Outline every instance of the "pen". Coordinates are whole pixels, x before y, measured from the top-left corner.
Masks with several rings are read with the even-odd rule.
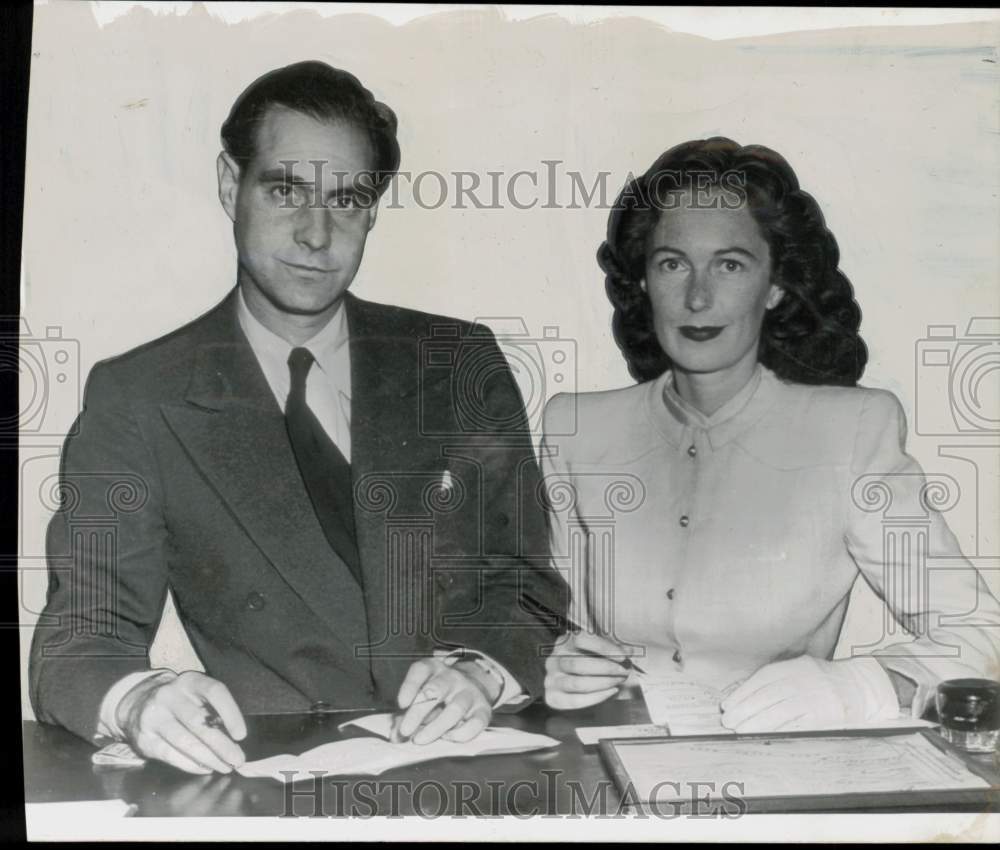
[[[629,658],[625,658],[624,660],[610,659],[626,670],[634,670],[639,674],[646,675],[645,671],[640,666],[636,664]],[[596,651],[576,647],[574,652],[591,657],[602,658],[608,657]]]
[[[541,613],[553,618],[559,631],[570,633],[579,633],[583,631],[582,627],[567,617],[556,612],[529,596],[525,596],[524,600]],[[611,659],[625,670],[635,670],[638,674],[646,675],[646,671],[630,659],[621,660]],[[577,647],[575,652],[592,657],[603,658],[608,657],[598,652]]]

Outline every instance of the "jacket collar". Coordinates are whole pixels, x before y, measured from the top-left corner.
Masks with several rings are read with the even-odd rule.
[[[221,410],[231,407],[247,407],[272,412],[279,409],[251,347],[239,324],[237,311],[238,291],[235,287],[224,300],[199,323],[199,339],[195,341],[195,361],[185,399],[196,406],[213,410]]]
[[[185,397],[188,402],[203,408],[218,410],[233,406],[247,407],[268,411],[280,410],[238,319],[238,291],[235,287],[220,304],[204,317],[196,347],[195,363]],[[419,369],[398,369],[398,355],[416,356],[419,341],[396,330],[386,314],[393,308],[365,301],[347,292],[345,299],[349,337],[351,369],[352,433],[356,419],[355,403],[360,399],[363,408],[381,401],[409,397],[418,390]]]
[[[672,372],[668,371],[659,378],[647,383],[646,406],[650,420],[661,434],[674,446],[681,446],[689,440],[691,432],[696,430],[704,433],[713,451],[735,439],[755,424],[776,403],[782,383],[769,369],[758,364],[754,374],[744,387],[720,409],[710,416],[706,416],[683,400],[674,389]]]

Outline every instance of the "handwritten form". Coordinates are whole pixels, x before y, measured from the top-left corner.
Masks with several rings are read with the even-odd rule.
[[[640,678],[640,685],[651,720],[654,724],[665,726],[671,736],[707,735],[712,734],[736,734],[722,725],[722,714],[719,707],[729,690],[719,690],[681,676],[652,677]],[[839,724],[833,727],[816,725],[810,726],[809,731],[857,729],[926,728],[936,725],[930,722],[910,717],[901,717],[896,719],[882,720],[871,723]]]
[[[650,718],[654,724],[665,725],[671,736],[726,733],[730,731],[722,726],[719,705],[724,696],[721,691],[681,676],[661,677],[640,677],[640,685]]]
[[[470,742],[456,743],[440,739],[430,744],[418,745],[410,742],[393,743],[389,741],[394,714],[387,713],[373,715],[343,724],[339,727],[356,726],[381,737],[352,738],[321,745],[298,755],[284,754],[246,763],[237,769],[242,776],[272,778],[286,783],[312,778],[310,771],[321,771],[328,775],[377,775],[394,768],[435,759],[526,752],[558,746],[559,742],[550,737],[503,727],[489,727]]]
[[[989,788],[989,782],[968,771],[959,758],[940,750],[918,732],[876,737],[777,738],[748,740],[645,742],[641,745],[620,744],[615,748],[640,800],[662,802],[690,799],[688,783],[695,781],[718,792],[728,783],[741,783],[741,797],[797,796]]]

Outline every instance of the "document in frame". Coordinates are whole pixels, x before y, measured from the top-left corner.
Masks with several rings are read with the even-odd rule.
[[[946,745],[933,743],[925,731],[896,730],[879,734],[796,733],[752,736],[637,739],[602,742],[602,752],[620,787],[639,803],[690,803],[692,786],[697,786],[711,797],[737,785],[753,811],[753,800],[814,801],[817,808],[837,807],[836,798],[862,794],[869,807],[878,795],[954,792],[988,792],[992,784],[969,768],[964,760]]]

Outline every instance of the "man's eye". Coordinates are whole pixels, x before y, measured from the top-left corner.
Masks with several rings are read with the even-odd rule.
[[[743,263],[732,259],[726,259],[722,261],[722,266],[723,270],[730,273],[734,273],[742,270],[744,267]]]
[[[661,268],[666,271],[673,272],[680,270],[682,267],[681,261],[675,258],[666,258],[661,265]]]
[[[285,184],[281,184],[274,186],[271,190],[271,195],[278,200],[284,201],[297,199],[295,187]]]
[[[341,209],[345,210],[354,209],[357,205],[357,199],[352,195],[342,195],[332,197],[328,204],[329,207],[333,209]]]

